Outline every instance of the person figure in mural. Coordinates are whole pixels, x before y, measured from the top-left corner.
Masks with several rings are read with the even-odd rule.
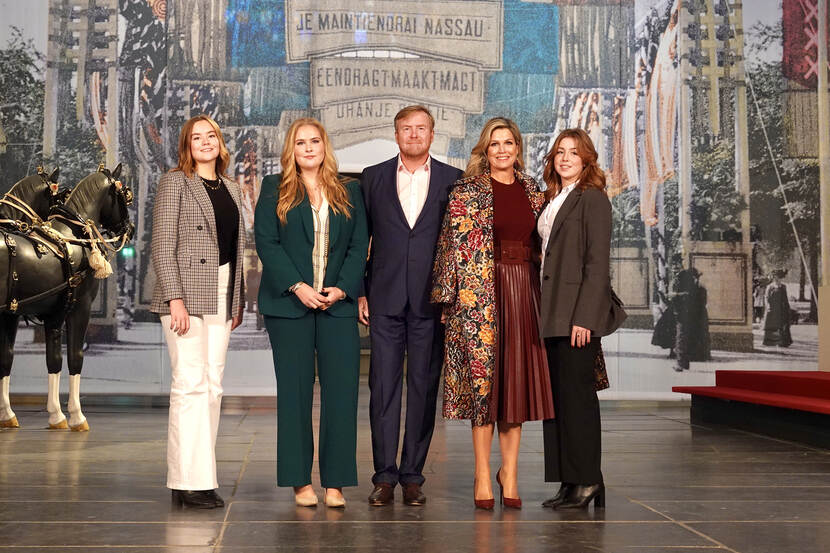
[[[360,351],[357,321],[357,300],[364,272],[368,247],[366,219],[359,183],[339,176],[337,163],[329,137],[321,123],[313,118],[302,118],[293,122],[286,133],[281,158],[283,173],[263,178],[254,223],[256,246],[263,267],[257,306],[263,317],[272,348],[278,395],[277,426],[277,486],[293,486],[297,506],[315,507],[319,499],[310,482],[314,452],[312,417],[312,402],[315,377],[315,352],[320,386],[320,420],[318,458],[321,485],[325,488],[325,504],[330,507],[345,507],[342,487],[357,485],[357,410]]]
[[[600,338],[614,331],[606,317],[612,307],[610,272],[611,206],[605,191],[606,181],[604,173],[598,165],[598,155],[588,134],[583,129],[567,129],[558,136],[545,158],[544,177],[548,202],[537,223],[537,229],[542,241],[541,331],[546,349],[557,418],[543,422],[545,481],[561,483],[557,495],[543,502],[543,506],[558,509],[586,508],[594,500],[596,508],[605,506],[605,489],[601,467],[601,420],[594,372],[602,354]]]
[[[766,280],[762,277],[753,278],[753,323],[758,323],[763,322],[765,311],[765,307],[766,299],[765,295],[766,289]]]
[[[518,459],[523,422],[554,417],[554,404],[545,351],[539,333],[539,244],[534,231],[537,217],[544,203],[544,195],[534,179],[524,173],[522,138],[516,123],[498,116],[486,122],[472,153],[465,174],[451,193],[436,252],[432,301],[442,304],[446,327],[446,337],[443,414],[448,419],[471,419],[475,460],[474,503],[476,508],[492,509],[495,504],[489,462],[494,429],[497,423],[503,464],[496,474],[503,505],[520,509],[521,501],[518,491]]]
[[[675,291],[670,300],[670,304],[674,317],[676,330],[675,335],[674,350],[676,358],[675,371],[680,372],[689,369],[691,361],[707,361],[711,359],[709,324],[707,305],[707,290],[699,282],[700,273],[695,267],[679,271],[675,283]]]
[[[394,118],[395,137],[400,155],[363,170],[361,181],[372,242],[363,293],[359,300],[359,321],[370,328],[371,346],[369,379],[370,395],[370,417],[374,471],[372,479],[374,487],[368,498],[369,505],[381,506],[393,503],[395,486],[401,484],[404,504],[417,506],[425,503],[423,471],[434,428],[437,390],[440,378],[443,348],[443,328],[440,322],[440,310],[429,302],[433,256],[450,189],[463,172],[431,157],[429,151],[434,135],[434,118],[426,106],[413,105],[402,108]],[[402,453],[398,462],[404,356],[407,363],[407,404]]]
[[[156,279],[150,310],[159,314],[171,361],[171,382],[167,460],[168,466],[167,487],[171,488],[174,504],[203,508],[223,507],[224,503],[214,490],[218,488],[215,451],[223,389],[222,381],[231,331],[241,324],[244,305],[243,267],[244,233],[238,184],[225,175],[230,157],[219,127],[209,116],[199,115],[187,121],[180,132],[177,167],[161,177],[154,200],[151,256]]]
[[[777,269],[772,272],[772,281],[765,289],[766,311],[763,322],[764,333],[763,346],[773,346],[788,347],[793,343],[790,330],[791,312],[786,285],[781,281],[786,275],[787,271],[783,269]]]

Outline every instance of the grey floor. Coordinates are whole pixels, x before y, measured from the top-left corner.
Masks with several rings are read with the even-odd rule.
[[[165,484],[166,408],[95,406],[85,408],[92,429],[88,434],[45,430],[46,413],[36,405],[15,405],[22,428],[0,431],[0,551],[172,552],[341,551],[517,552],[524,551],[653,553],[703,551],[810,553],[830,550],[830,452],[729,429],[690,425],[687,406],[638,403],[603,403],[603,468],[609,492],[605,511],[555,512],[539,506],[555,489],[542,481],[542,444],[540,423],[525,424],[520,462],[520,491],[525,505],[522,510],[475,511],[472,504],[472,460],[469,425],[439,420],[426,470],[428,503],[423,507],[407,507],[399,503],[387,508],[369,508],[365,499],[370,490],[371,454],[368,420],[368,391],[362,383],[358,459],[362,484],[346,490],[346,510],[295,508],[290,490],[275,488],[275,438],[273,401],[227,401],[217,446],[220,493],[229,504],[221,511],[172,510]],[[499,467],[498,449],[494,442],[492,468]]]

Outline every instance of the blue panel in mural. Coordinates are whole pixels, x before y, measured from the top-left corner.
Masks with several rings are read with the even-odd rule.
[[[510,73],[554,74],[558,72],[559,53],[558,18],[558,8],[550,4],[532,3],[521,0],[504,0],[504,32],[503,71]]]
[[[253,67],[285,65],[285,35],[284,0],[229,0],[227,11],[227,23],[230,63],[234,67]]]

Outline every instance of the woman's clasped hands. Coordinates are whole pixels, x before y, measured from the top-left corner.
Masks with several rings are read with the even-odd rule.
[[[294,292],[295,294],[306,307],[323,311],[330,307],[335,303],[346,298],[345,292],[336,286],[325,287],[319,292],[315,291],[313,287],[303,282]]]

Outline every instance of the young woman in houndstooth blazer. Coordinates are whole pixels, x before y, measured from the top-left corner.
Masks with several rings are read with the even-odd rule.
[[[358,382],[360,353],[357,320],[357,306],[368,250],[368,233],[363,199],[358,181],[339,178],[333,149],[323,126],[316,119],[304,118],[294,122],[286,133],[281,159],[282,175],[269,175],[263,180],[254,223],[256,247],[263,266],[258,302],[272,346],[278,395],[277,426],[277,485],[294,487],[295,501],[300,506],[315,506],[319,500],[310,483],[314,450],[312,424],[312,401],[315,376],[315,353],[320,384],[319,470],[327,507],[345,506],[341,487],[357,485],[356,451]]]
[[[222,380],[230,332],[241,324],[244,305],[242,271],[244,236],[239,187],[224,175],[230,157],[218,125],[209,116],[199,115],[186,122],[180,133],[177,167],[162,177],[157,188],[153,210],[152,263],[157,278],[150,310],[159,314],[171,361],[171,386],[167,458],[168,466],[167,487],[171,488],[174,504],[203,508],[224,507],[224,502],[215,492],[217,485],[215,450],[222,394]]]

